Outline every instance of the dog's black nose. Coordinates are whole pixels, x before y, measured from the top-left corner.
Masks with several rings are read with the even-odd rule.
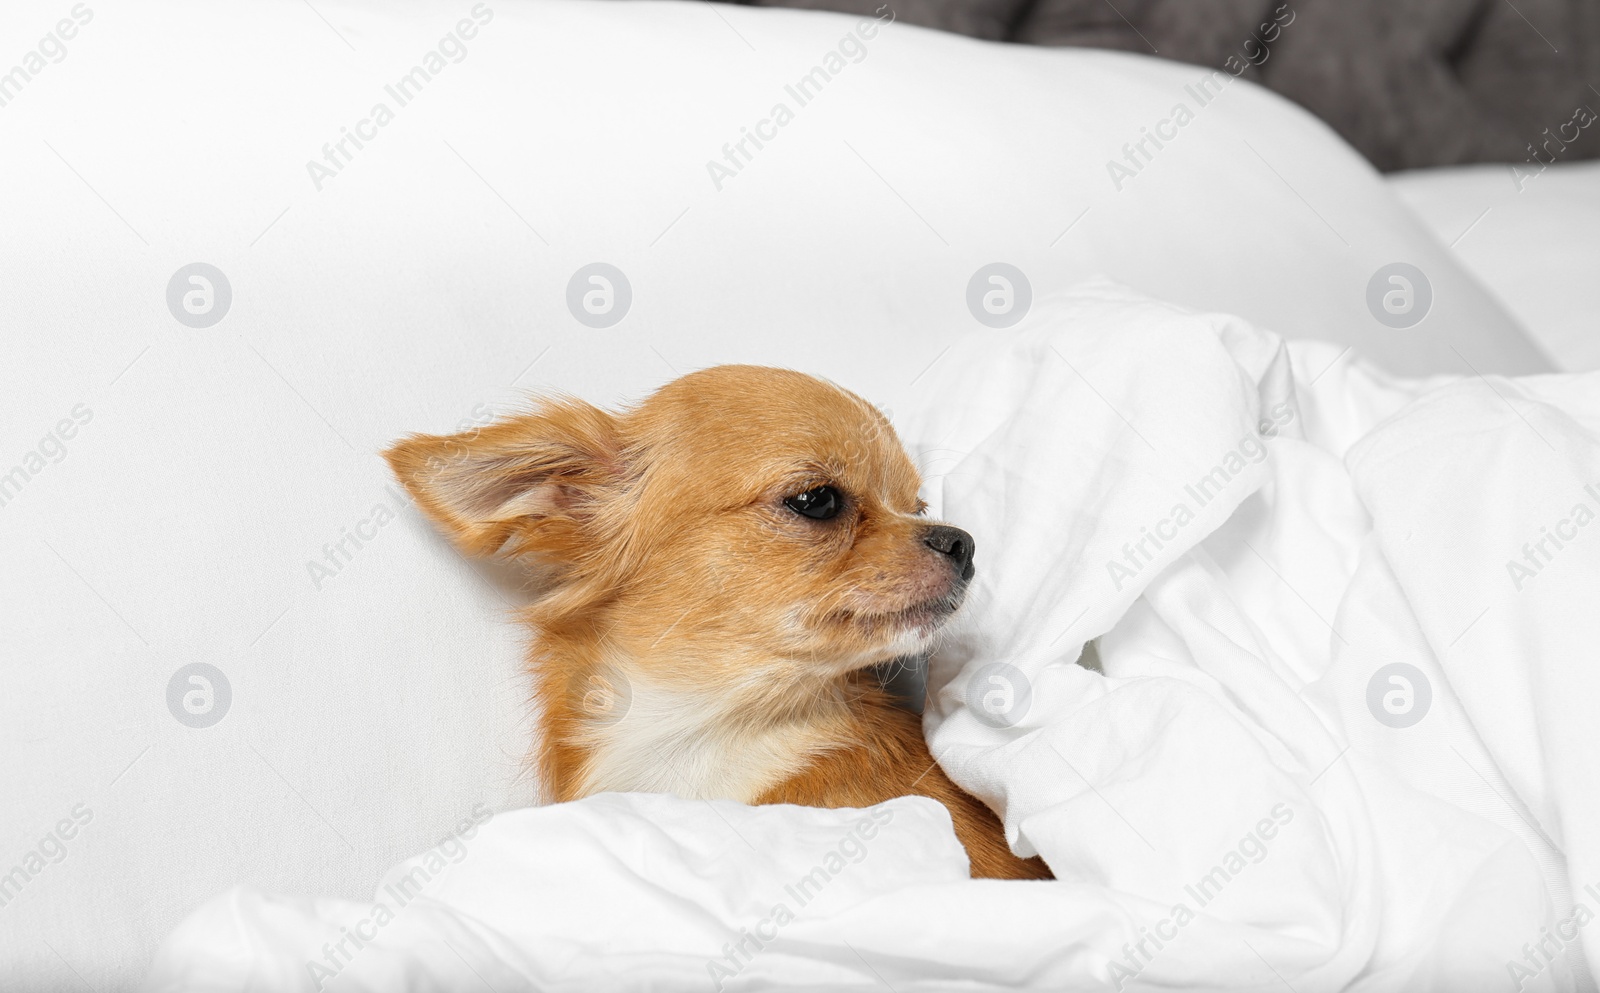
[[[963,581],[969,581],[975,573],[973,562],[975,543],[970,534],[956,527],[945,525],[931,525],[924,533],[923,540],[927,546],[944,555],[949,557],[956,571]]]

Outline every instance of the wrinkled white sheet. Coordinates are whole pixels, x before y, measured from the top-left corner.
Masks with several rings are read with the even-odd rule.
[[[162,946],[146,990],[514,990],[961,989],[1594,990],[1586,962],[1600,938],[1600,773],[1589,732],[1600,689],[1593,648],[1600,638],[1600,375],[1389,381],[1332,347],[1283,343],[1230,317],[1189,313],[1097,285],[1039,305],[1018,330],[978,334],[950,349],[919,382],[926,404],[897,417],[926,474],[935,511],[975,533],[980,570],[964,625],[931,662],[928,729],[934,752],[957,781],[1001,810],[1016,849],[1045,856],[1056,883],[971,882],[941,806],[912,797],[864,811],[766,808],[621,794],[464,822],[457,836],[393,871],[368,903],[230,891],[198,909]],[[1104,675],[1075,664],[1086,641],[1097,637]]]

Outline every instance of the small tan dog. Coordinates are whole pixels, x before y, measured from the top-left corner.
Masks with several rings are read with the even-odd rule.
[[[895,704],[866,668],[925,650],[964,599],[975,546],[967,532],[923,519],[918,474],[883,414],[859,397],[803,373],[750,366],[724,366],[697,372],[668,384],[636,407],[615,415],[573,399],[547,400],[532,412],[453,437],[413,435],[384,453],[396,475],[444,534],[468,555],[512,557],[533,569],[540,595],[523,616],[536,632],[533,671],[546,732],[538,755],[539,772],[556,801],[607,791],[645,791],[746,802],[860,807],[915,793],[944,803],[977,877],[1050,879],[1043,861],[1013,856],[994,813],[952,783],[930,756],[917,716]]]

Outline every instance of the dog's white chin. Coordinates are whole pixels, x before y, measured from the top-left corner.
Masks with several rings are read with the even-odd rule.
[[[912,655],[920,655],[929,651],[933,648],[940,633],[949,619],[949,615],[936,618],[920,619],[905,626],[898,631],[891,642],[883,650],[887,660]]]

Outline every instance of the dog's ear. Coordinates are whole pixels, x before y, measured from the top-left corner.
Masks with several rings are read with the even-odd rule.
[[[453,436],[411,435],[383,453],[396,476],[431,520],[461,551],[474,556],[533,554],[560,563],[572,564],[596,543],[589,527],[607,501],[620,493],[628,476],[618,422],[613,416],[580,400],[563,399],[543,402],[536,410]]]

